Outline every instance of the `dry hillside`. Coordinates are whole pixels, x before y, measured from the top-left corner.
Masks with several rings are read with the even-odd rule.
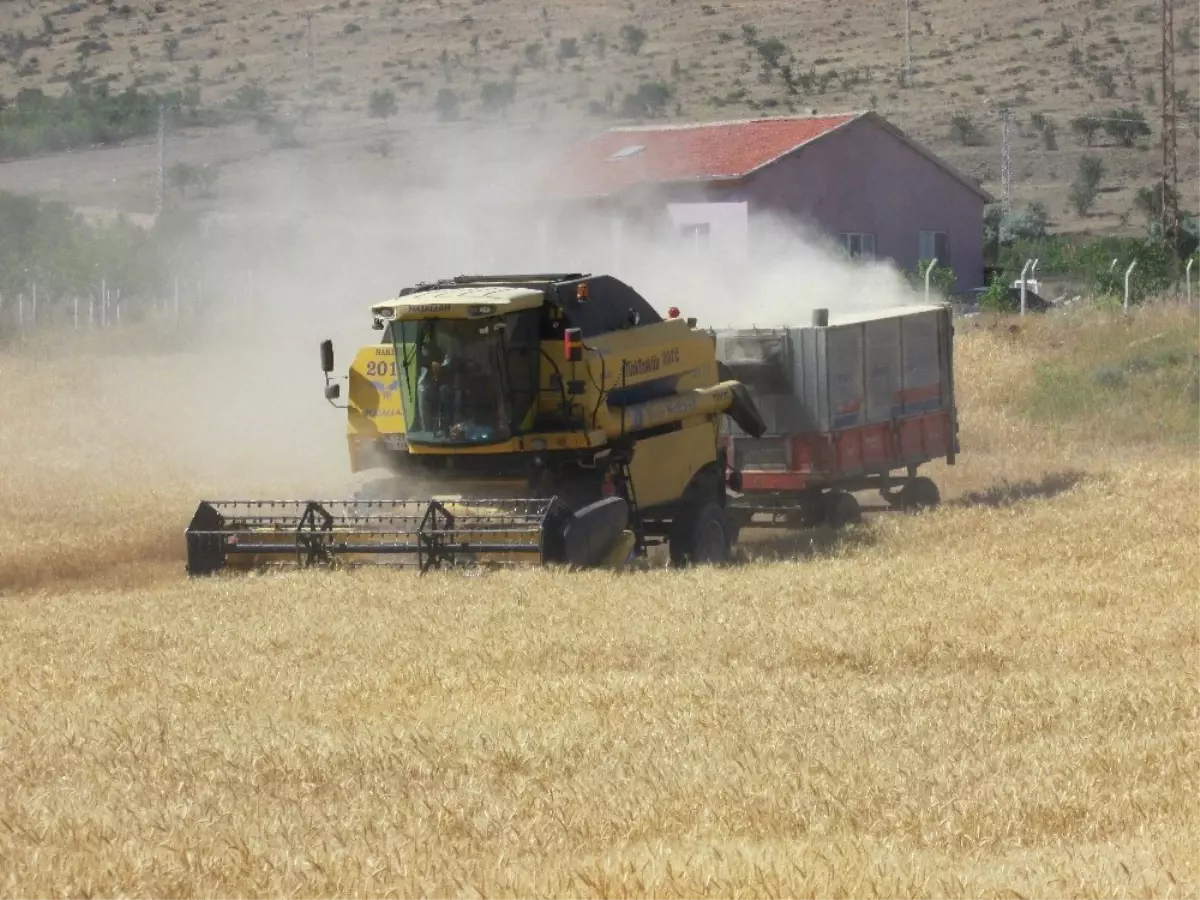
[[[933,896],[1195,897],[1200,889],[1200,693],[1197,689],[1198,366],[1195,311],[1147,308],[1133,319],[1084,313],[962,332],[957,355],[964,448],[957,467],[933,466],[948,503],[923,516],[881,516],[834,542],[825,534],[751,536],[748,563],[725,570],[628,574],[501,573],[482,577],[312,573],[188,583],[182,575],[181,531],[199,495],[304,496],[345,468],[336,423],[304,432],[307,413],[284,392],[275,404],[234,409],[236,374],[217,353],[164,354],[160,338],[45,343],[0,354],[0,507],[0,756],[0,894],[7,896]]]
[[[60,91],[71,76],[111,79],[112,86],[197,87],[203,103],[221,103],[258,82],[296,122],[307,104],[310,114],[295,132],[309,149],[334,142],[343,162],[367,163],[382,134],[418,141],[439,103],[462,119],[504,118],[556,129],[594,129],[621,119],[624,98],[646,83],[670,90],[661,114],[671,121],[874,107],[998,193],[1000,174],[999,123],[986,104],[1014,106],[1016,200],[1046,202],[1057,229],[1139,231],[1140,215],[1131,211],[1133,190],[1153,182],[1159,170],[1157,94],[1160,88],[1158,4],[1152,0],[1011,0],[913,0],[912,43],[915,78],[911,87],[899,86],[905,4],[825,0],[706,2],[523,3],[516,0],[347,0],[322,5],[214,0],[190,4],[181,0],[108,0],[106,4],[10,2],[0,5],[2,95],[30,86]],[[148,211],[152,198],[153,153],[132,162],[119,155],[91,157],[84,178],[73,161],[0,166],[0,186],[64,195],[73,202]],[[1104,192],[1088,217],[1079,219],[1065,199],[1085,144],[1068,126],[1072,117],[1137,106],[1146,113],[1154,132],[1126,150],[1101,134],[1091,149],[1105,163]],[[1185,205],[1196,205],[1197,12],[1193,3],[1176,7],[1178,84],[1184,93],[1180,148]],[[236,160],[258,153],[267,142],[245,138],[241,145],[219,140],[180,151],[194,161]],[[385,88],[396,94],[397,110],[386,124],[368,118],[369,94]],[[980,146],[965,146],[952,136],[951,119],[963,115],[980,131]],[[1051,118],[1057,129],[1053,150],[1032,123],[1034,113]],[[306,11],[312,11],[312,104],[305,102],[308,79]],[[786,65],[795,90],[784,84]]]

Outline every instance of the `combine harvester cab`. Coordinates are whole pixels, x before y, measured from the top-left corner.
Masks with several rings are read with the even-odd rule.
[[[717,331],[718,354],[727,376],[740,380],[752,394],[767,426],[764,434],[752,440],[733,423],[726,423],[721,440],[730,468],[738,472],[738,490],[728,503],[736,527],[767,525],[804,528],[825,523],[835,528],[858,521],[862,512],[853,492],[877,490],[890,508],[914,510],[937,505],[941,499],[935,482],[918,474],[919,466],[941,458],[953,466],[959,450],[953,355],[953,326],[950,309],[941,305],[913,305],[830,319],[826,310],[815,310],[811,326]]]
[[[562,564],[575,567],[618,566],[655,544],[667,543],[674,563],[723,562],[731,555],[734,531],[725,510],[729,473],[719,440],[723,418],[736,420],[740,434],[755,435],[765,427],[744,384],[720,377],[713,337],[673,310],[665,320],[633,288],[607,275],[564,274],[461,277],[407,288],[397,298],[370,308],[374,322],[391,343],[361,349],[350,374],[348,434],[352,470],[382,465],[412,485],[437,485],[438,494],[419,500],[201,502],[187,531],[189,573],[199,575],[234,568],[374,563],[432,568],[464,564]],[[328,400],[338,401],[341,387],[328,381],[334,366],[332,344],[320,347]],[[395,393],[399,408],[380,405]]]

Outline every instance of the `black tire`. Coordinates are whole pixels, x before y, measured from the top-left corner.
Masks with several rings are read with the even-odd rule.
[[[687,514],[676,523],[669,540],[669,553],[672,566],[681,567],[693,565],[723,564],[731,561],[734,531],[724,510],[717,502],[708,500],[690,506]]]
[[[840,529],[849,525],[858,524],[861,520],[861,508],[854,495],[844,491],[834,490],[827,493],[823,499],[824,517],[825,523],[834,529]]]
[[[928,477],[920,476],[908,481],[898,493],[896,505],[899,509],[909,512],[916,512],[926,509],[931,509],[939,506],[941,501],[940,492],[935,482]]]

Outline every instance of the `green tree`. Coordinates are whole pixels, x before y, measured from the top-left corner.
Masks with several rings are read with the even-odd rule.
[[[1084,141],[1086,146],[1091,146],[1095,135],[1101,128],[1101,122],[1093,116],[1080,116],[1071,120],[1070,125],[1072,132],[1081,137]]]
[[[635,92],[625,95],[621,105],[621,115],[627,118],[657,118],[663,114],[672,95],[670,87],[660,82],[648,82],[640,84]]]
[[[371,92],[368,103],[368,113],[371,118],[379,118],[385,121],[398,112],[397,100],[394,92],[389,89],[381,89]]]
[[[1003,313],[1016,311],[1018,305],[1013,299],[1006,280],[1001,274],[993,274],[984,293],[980,297],[979,305],[981,310],[994,313]]]
[[[434,105],[441,121],[452,121],[458,119],[459,105],[459,100],[455,91],[447,87],[443,87],[438,92]]]
[[[646,32],[638,26],[630,24],[625,24],[620,30],[620,37],[625,51],[631,55],[638,55],[648,36]]]
[[[1138,137],[1151,135],[1151,130],[1143,113],[1137,107],[1130,109],[1121,108],[1109,111],[1105,116],[1102,123],[1105,132],[1118,142],[1122,147],[1132,147]]]
[[[972,119],[965,115],[959,114],[952,117],[951,124],[951,135],[964,146],[980,146],[986,143],[986,140]]]
[[[510,80],[506,82],[486,82],[481,89],[481,103],[485,110],[493,112],[502,112],[508,108],[515,99],[516,91],[516,81]]]
[[[770,38],[759,42],[755,45],[755,49],[758,53],[764,65],[771,69],[777,68],[780,60],[787,52],[787,46],[777,38]]]
[[[1091,155],[1085,155],[1079,161],[1077,173],[1069,191],[1069,199],[1076,212],[1080,215],[1086,215],[1095,201],[1103,175],[1103,166],[1099,158]]]

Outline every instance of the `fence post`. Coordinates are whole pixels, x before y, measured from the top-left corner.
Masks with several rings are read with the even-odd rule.
[[[1185,271],[1186,273],[1186,296],[1188,305],[1190,306],[1192,301],[1191,274],[1192,267],[1195,261],[1195,255],[1189,258]]]
[[[1036,264],[1035,260],[1027,259],[1021,273],[1020,298],[1020,315],[1025,316],[1027,307],[1027,273],[1031,266]]]
[[[1128,312],[1130,297],[1130,278],[1133,271],[1137,264],[1136,258],[1126,270],[1124,284],[1124,290],[1123,311]]]
[[[928,304],[930,300],[930,280],[932,269],[936,266],[937,260],[934,256],[927,267],[924,277],[925,302]]]

